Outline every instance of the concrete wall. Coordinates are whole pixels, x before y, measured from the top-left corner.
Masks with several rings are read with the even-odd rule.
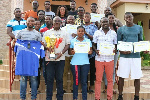
[[[0,20],[0,59],[4,59],[5,54],[8,53],[8,47],[6,45],[7,41],[8,43],[9,37],[6,33],[6,26],[8,21],[10,20],[11,16],[11,8],[10,10],[11,6],[11,0],[0,0],[0,17],[1,15]]]
[[[143,22],[143,27],[145,38],[145,39],[150,41],[150,31],[149,26],[150,22],[149,24],[150,17],[150,13],[143,13],[145,14],[141,14],[134,17],[134,23],[138,23],[136,22],[141,21]]]
[[[91,3],[97,3],[98,0],[88,0],[88,5],[85,4],[85,0],[76,0],[76,8],[80,6],[83,6],[85,8],[86,12],[91,12],[90,7]],[[70,2],[60,1],[54,1],[50,0],[52,6],[53,5],[70,5]],[[24,0],[24,11],[31,10],[32,8],[31,4],[32,5],[29,1],[30,0]],[[47,1],[45,0],[37,0],[39,3],[39,8],[37,9],[42,10],[46,9],[44,7],[44,1]]]

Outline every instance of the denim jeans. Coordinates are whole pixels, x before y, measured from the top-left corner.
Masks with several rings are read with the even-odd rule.
[[[29,76],[29,77],[31,84],[31,99],[36,99],[37,97],[36,98],[37,94],[37,87],[38,83],[37,80],[37,76]],[[28,76],[21,76],[20,85],[20,98],[22,99],[26,99],[26,94],[27,82]]]
[[[56,78],[56,83],[57,93],[56,98],[57,96],[57,100],[63,100],[63,75],[65,63],[65,60],[61,60],[63,61],[53,61],[45,62],[46,64],[45,69],[46,67],[46,77],[47,83],[46,81],[47,87],[46,100],[52,100],[53,92],[53,88],[54,78]]]
[[[89,59],[90,63],[90,86],[94,86],[94,82],[96,77],[95,74],[96,70],[95,65],[95,57],[93,57]]]
[[[45,63],[45,56],[42,61],[43,73],[43,75],[45,82],[46,85],[46,77],[45,66],[46,66]]]
[[[78,81],[81,81],[82,91],[82,98],[83,100],[87,100],[87,79],[88,73],[90,69],[90,65],[88,64],[84,64],[86,65],[78,65]],[[71,65],[71,69],[73,76],[73,81],[74,79],[73,86],[73,99],[77,99],[78,95],[78,85],[76,85],[76,78],[75,65]]]

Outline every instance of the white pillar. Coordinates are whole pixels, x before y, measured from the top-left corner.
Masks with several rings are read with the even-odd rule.
[[[16,8],[20,8],[23,13],[23,6],[24,0],[11,0],[11,19],[14,18],[14,9]]]
[[[98,8],[97,12],[101,14],[104,14],[104,10],[106,6],[107,8],[107,0],[98,0],[97,2]]]

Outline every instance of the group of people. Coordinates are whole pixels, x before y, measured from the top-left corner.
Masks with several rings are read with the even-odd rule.
[[[128,78],[130,73],[132,79],[135,79],[135,95],[134,100],[139,100],[140,82],[140,78],[142,77],[140,53],[135,53],[128,51],[121,51],[117,50],[117,45],[118,41],[131,42],[137,42],[143,40],[143,32],[142,27],[133,23],[134,16],[129,12],[125,12],[124,18],[127,25],[123,25],[115,16],[112,12],[110,7],[106,7],[104,11],[105,16],[98,22],[90,22],[91,14],[97,14],[97,10],[98,8],[96,3],[92,3],[90,7],[91,13],[85,11],[85,9],[81,6],[76,9],[76,3],[74,0],[70,1],[70,11],[67,10],[66,6],[59,6],[56,14],[50,10],[50,1],[44,1],[45,10],[38,10],[39,5],[38,1],[34,0],[32,3],[33,10],[25,11],[25,15],[23,20],[22,15],[20,8],[16,8],[14,11],[15,18],[9,21],[7,25],[7,34],[14,40],[14,44],[18,40],[23,40],[28,41],[32,40],[36,41],[40,41],[45,51],[45,55],[39,59],[41,64],[37,61],[36,63],[41,67],[38,67],[38,75],[29,76],[25,75],[21,75],[20,86],[20,99],[25,100],[26,98],[27,78],[29,77],[30,81],[31,93],[31,99],[35,100],[37,97],[38,88],[40,83],[40,70],[42,65],[44,80],[45,78],[46,92],[46,100],[52,100],[53,93],[53,89],[54,77],[56,80],[57,96],[57,100],[63,100],[63,94],[67,92],[73,92],[73,100],[78,100],[78,86],[81,82],[82,90],[82,99],[87,100],[87,92],[91,93],[95,93],[95,100],[100,100],[101,94],[101,86],[103,75],[105,82],[105,89],[107,89],[107,100],[112,100],[114,90],[113,89],[113,85],[115,81],[115,75],[116,61],[114,61],[114,55],[100,55],[100,44],[105,43],[116,45],[113,51],[117,56],[120,53],[119,65],[117,75],[119,78],[119,82],[118,87],[119,95],[117,100],[123,100],[123,93],[124,78]],[[74,48],[76,42],[85,42],[90,44],[88,53],[76,53]],[[45,38],[48,37],[54,37],[62,39],[58,47],[51,48],[52,46],[48,47]],[[76,33],[67,33],[66,29],[68,25],[78,25]],[[68,90],[67,80],[67,76],[69,71],[71,71],[70,75],[71,83]],[[50,59],[50,55],[53,51],[57,57],[54,60]],[[90,86],[88,89],[88,74],[90,71]],[[32,46],[27,42],[27,47],[29,50]],[[26,54],[27,59],[23,60],[29,60]],[[29,58],[32,61],[31,55]],[[32,63],[31,66],[29,67],[34,67]],[[94,82],[95,84],[95,90],[94,87]]]

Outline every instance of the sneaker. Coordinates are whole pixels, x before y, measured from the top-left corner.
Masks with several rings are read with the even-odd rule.
[[[134,100],[139,100],[139,96],[135,96],[134,94]]]
[[[117,100],[123,100],[123,99],[122,95],[119,95]]]

